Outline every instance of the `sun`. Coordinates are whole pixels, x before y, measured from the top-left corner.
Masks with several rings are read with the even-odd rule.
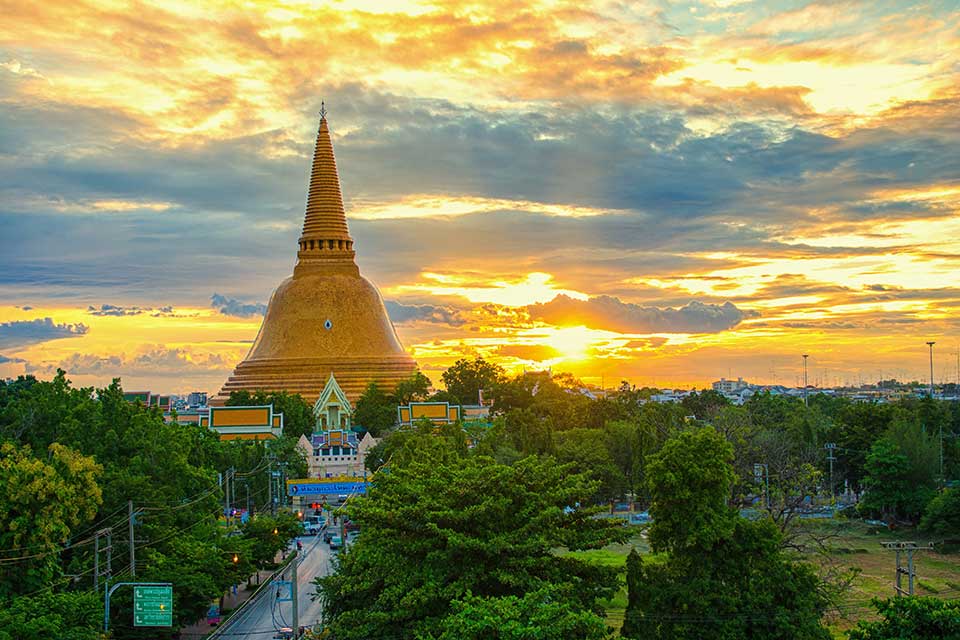
[[[590,358],[595,347],[599,344],[620,335],[611,332],[593,329],[583,326],[573,327],[542,327],[526,332],[539,343],[550,347],[561,355],[549,363],[554,364],[561,362],[584,361]]]

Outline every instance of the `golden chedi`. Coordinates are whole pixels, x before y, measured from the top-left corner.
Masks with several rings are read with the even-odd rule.
[[[239,364],[211,404],[223,404],[233,390],[284,391],[301,394],[308,403],[314,403],[332,373],[351,402],[355,402],[370,381],[376,381],[387,393],[416,369],[416,363],[404,350],[388,317],[381,297],[376,287],[360,275],[355,259],[354,244],[347,225],[337,169],[325,112],[321,110],[321,120],[314,153],[305,218],[293,275],[280,284],[272,296],[255,342],[244,360]]]

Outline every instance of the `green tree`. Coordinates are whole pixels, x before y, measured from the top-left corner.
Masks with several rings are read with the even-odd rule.
[[[246,522],[241,529],[245,538],[251,541],[251,563],[258,569],[264,569],[274,566],[277,554],[286,547],[289,541],[303,533],[303,523],[293,514],[289,512],[279,512],[276,517],[264,514],[258,514]]]
[[[102,637],[103,612],[102,595],[93,591],[74,593],[54,593],[49,591],[34,596],[13,598],[7,601],[0,600],[0,640],[35,640],[39,638],[49,638],[59,640],[97,640]]]
[[[574,429],[557,433],[556,457],[560,462],[570,463],[574,472],[583,473],[598,483],[598,488],[593,502],[607,502],[621,497],[627,488],[627,480],[615,462],[607,446],[606,433],[601,429]]]
[[[681,433],[667,441],[663,448],[649,458],[647,479],[652,501],[650,512],[653,522],[649,530],[650,543],[654,550],[677,552],[710,548],[719,541],[729,538],[735,526],[736,512],[727,505],[734,476],[732,466],[732,446],[711,427]]]
[[[315,429],[316,420],[311,406],[298,394],[283,391],[267,392],[260,390],[251,393],[245,390],[231,391],[230,396],[226,403],[229,406],[255,406],[272,404],[275,413],[283,413],[284,419],[283,434],[297,440],[302,434],[308,437]]]
[[[481,357],[471,361],[463,359],[457,361],[440,376],[448,392],[461,404],[471,405],[477,404],[480,390],[489,394],[505,378],[503,369],[498,365],[488,362]]]
[[[694,392],[682,399],[681,404],[688,413],[693,415],[700,420],[709,421],[716,417],[719,412],[725,407],[731,404],[725,397],[718,392],[713,390],[705,390],[698,393]]]
[[[451,603],[468,598],[520,598],[549,588],[571,613],[595,611],[598,598],[611,596],[617,582],[613,570],[554,553],[559,548],[577,549],[596,548],[624,538],[625,530],[613,521],[592,518],[593,510],[573,508],[586,502],[597,488],[593,482],[550,459],[527,458],[510,467],[484,457],[438,455],[437,450],[424,450],[419,457],[399,466],[392,461],[388,473],[378,473],[368,496],[352,501],[347,508],[352,520],[360,524],[363,534],[340,557],[337,573],[316,580],[326,622],[337,639],[440,637],[449,632],[443,620],[458,613]]]
[[[394,426],[397,421],[397,408],[398,404],[395,398],[384,392],[376,382],[370,382],[357,401],[353,417],[354,424],[365,429],[374,437],[379,437]]]
[[[510,442],[513,447],[523,455],[538,454],[552,454],[555,450],[555,446],[552,422],[549,418],[540,416],[531,409],[514,408],[507,412],[503,418],[504,423],[503,434]]]
[[[417,636],[423,640],[487,640],[494,638],[501,640],[602,640],[608,637],[606,626],[603,619],[594,612],[571,607],[567,603],[570,597],[546,589],[521,596],[483,597],[468,594],[463,598],[452,603],[452,613],[443,619],[438,634],[430,633]]]
[[[914,470],[909,460],[897,444],[888,438],[884,437],[877,441],[866,458],[864,483],[865,492],[859,504],[859,509],[864,512],[890,519],[901,518],[914,521],[933,496],[933,489],[928,486],[914,484],[911,480]]]
[[[420,401],[424,400],[428,397],[431,384],[430,379],[418,370],[405,379],[398,383],[394,394],[397,404],[404,405],[414,401]]]
[[[956,541],[960,540],[960,489],[948,489],[931,500],[926,507],[924,515],[920,523],[921,530],[927,533],[945,537]]]
[[[819,621],[828,605],[812,567],[792,559],[783,551],[781,532],[769,517],[748,522],[727,504],[735,474],[731,466],[732,446],[710,427],[680,434],[668,440],[660,452],[650,457],[648,478],[652,500],[650,511],[654,521],[649,530],[652,548],[666,552],[663,563],[646,563],[634,552],[628,560],[628,604],[621,636],[658,640],[753,638],[767,640],[827,640],[831,636]]]
[[[848,632],[849,640],[960,640],[960,602],[943,600],[931,597],[910,597],[872,601],[883,619],[876,621],[860,621],[857,628]]]
[[[5,487],[0,499],[0,547],[4,552],[0,557],[0,595],[30,592],[47,585],[57,574],[59,560],[56,553],[65,546],[75,529],[93,519],[102,500],[102,491],[97,481],[103,470],[94,460],[58,443],[49,444],[47,461],[34,457],[29,446],[18,447],[10,442],[0,445],[0,486]]]

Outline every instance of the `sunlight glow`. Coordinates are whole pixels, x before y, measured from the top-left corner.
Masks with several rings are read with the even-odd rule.
[[[580,300],[586,300],[589,296],[582,292],[554,287],[553,275],[545,273],[535,272],[527,274],[524,279],[515,281],[497,280],[483,286],[477,286],[473,280],[456,276],[427,273],[422,274],[425,280],[434,281],[412,285],[402,285],[393,289],[399,293],[428,293],[435,296],[456,296],[465,298],[471,302],[480,303],[493,303],[508,306],[523,306],[531,304],[547,302],[562,294]]]

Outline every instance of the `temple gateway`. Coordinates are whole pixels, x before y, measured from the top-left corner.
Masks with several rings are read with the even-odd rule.
[[[286,391],[300,394],[309,403],[315,403],[332,373],[349,400],[354,403],[370,381],[375,381],[388,392],[417,369],[415,361],[402,347],[376,287],[360,275],[355,259],[354,242],[348,229],[332,143],[325,112],[321,110],[321,118],[314,154],[303,231],[298,243],[297,260],[292,276],[283,281],[272,295],[259,332],[251,349],[210,404],[222,405],[234,390]]]

